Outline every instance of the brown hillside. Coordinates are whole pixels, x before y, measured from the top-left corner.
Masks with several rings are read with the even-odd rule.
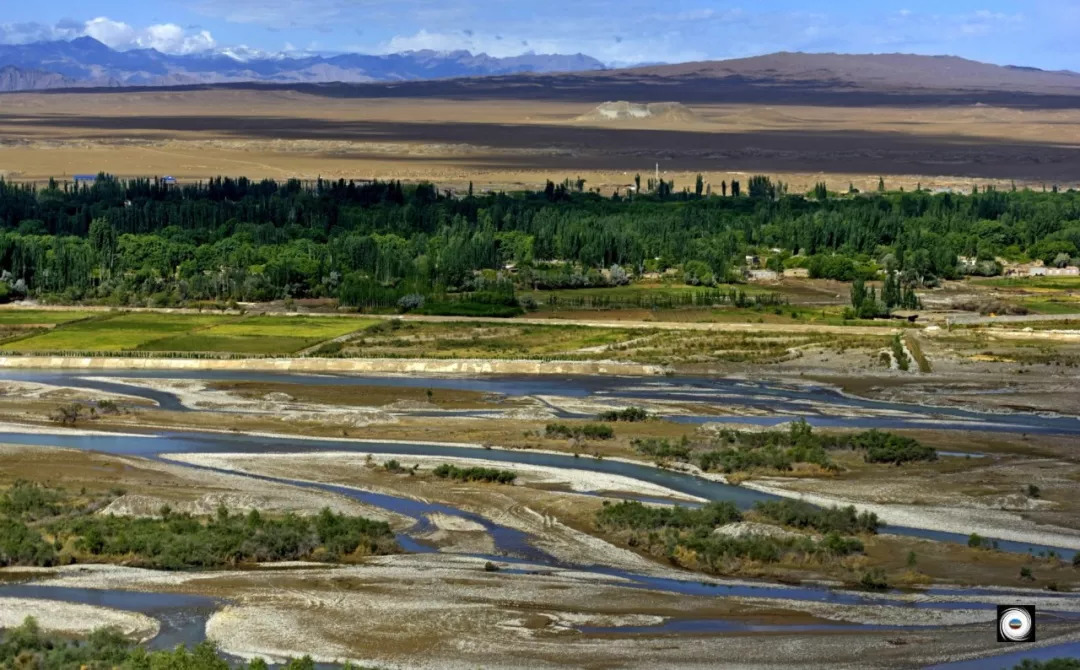
[[[1050,93],[1076,95],[1080,92],[1080,74],[1067,71],[1045,71],[1036,69],[993,65],[951,56],[926,56],[906,54],[883,54],[853,55],[829,53],[817,54],[784,52],[743,59],[697,62],[613,71],[612,75],[708,79],[745,78],[761,83],[779,84],[801,82],[844,88],[857,88],[881,91],[930,90],[957,91],[1011,91],[1029,93]]]

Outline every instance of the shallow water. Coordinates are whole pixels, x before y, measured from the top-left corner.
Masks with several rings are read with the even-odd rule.
[[[725,484],[686,474],[623,461],[519,450],[480,450],[476,448],[420,443],[389,443],[340,440],[300,439],[217,433],[161,432],[149,436],[79,435],[61,434],[53,435],[0,432],[0,442],[62,446],[108,453],[151,457],[171,453],[298,453],[325,451],[349,451],[403,456],[430,455],[454,458],[483,458],[502,463],[518,463],[614,474],[652,483],[686,494],[709,500],[729,500],[744,509],[759,501],[776,500],[777,496],[742,487]],[[887,525],[882,532],[965,544],[969,537],[963,534]],[[1034,554],[1053,551],[1068,561],[1077,552],[1067,548],[997,539],[999,550]]]
[[[77,386],[146,397],[167,409],[186,410],[172,394],[119,383],[86,381],[86,376],[268,381],[314,384],[353,384],[475,390],[512,395],[552,395],[614,399],[682,399],[799,413],[813,425],[870,428],[929,427],[939,429],[1080,434],[1080,421],[1071,418],[989,414],[860,400],[821,387],[798,388],[723,380],[666,378],[657,380],[590,377],[544,378],[496,378],[354,377],[233,372],[61,371],[4,371],[0,371],[0,378]],[[775,496],[679,473],[618,461],[523,451],[488,450],[418,443],[370,443],[185,432],[162,432],[144,436],[42,435],[0,432],[0,441],[59,446],[156,458],[168,453],[294,453],[327,451],[478,458],[623,475],[710,500],[730,500],[744,508]],[[435,551],[419,537],[432,529],[425,516],[438,512],[480,523],[494,540],[497,555],[476,557],[502,562],[591,571],[599,578],[616,577],[628,580],[625,586],[695,596],[740,596],[860,605],[883,604],[880,600],[860,594],[819,587],[788,587],[766,583],[715,585],[697,581],[651,577],[602,566],[569,566],[531,545],[529,535],[452,507],[332,485],[244,474],[259,479],[332,492],[408,516],[417,522],[397,539],[408,552]],[[0,595],[16,595],[10,589],[38,589],[36,597],[94,604],[144,612],[162,620],[162,633],[152,642],[156,648],[201,641],[206,619],[216,604],[210,599],[180,604],[184,596],[14,585],[0,587]],[[807,632],[817,630],[879,630],[883,627],[842,624],[804,628],[799,626],[763,626],[727,620],[672,620],[659,626],[581,628],[582,632],[651,634],[744,632]],[[913,609],[982,609],[990,611],[997,596],[1004,600],[1014,595],[980,589],[941,589],[937,593],[972,598],[966,602],[922,602],[906,605]],[[766,417],[724,416],[678,416],[671,419],[690,423],[725,422],[772,424],[792,420],[790,415]],[[967,542],[966,535],[889,526],[883,532],[956,542]],[[824,414],[828,406],[906,413],[902,416],[831,417]],[[1052,549],[1068,560],[1075,551],[998,540],[1001,550],[1036,553]],[[943,668],[998,667],[982,659],[981,664]],[[526,568],[508,567],[507,573],[525,572]]]
[[[1046,661],[1057,658],[1073,658],[1080,659],[1080,642],[1071,642],[1057,645],[1053,645],[1037,648],[1022,644],[1011,645],[1001,644],[1005,651],[1001,654],[986,658],[953,662],[929,666],[928,670],[1011,670],[1017,665],[1025,660]]]
[[[545,395],[620,401],[680,399],[689,402],[701,402],[714,407],[741,407],[780,413],[770,417],[676,415],[667,418],[688,423],[735,422],[771,425],[801,416],[813,425],[826,427],[879,428],[920,428],[1080,435],[1080,419],[1016,413],[984,413],[949,407],[937,407],[871,400],[845,395],[831,388],[813,385],[799,386],[718,378],[672,376],[660,378],[580,376],[486,376],[480,377],[366,376],[224,371],[95,370],[0,370],[0,378],[76,386],[141,396],[159,403],[164,409],[187,411],[172,394],[114,382],[89,381],[84,378],[198,379],[216,381],[257,381],[319,385],[361,385],[479,391],[515,397]],[[829,416],[829,407],[850,411],[903,413],[899,416]],[[563,417],[584,416],[558,411]]]
[[[205,626],[208,619],[221,603],[213,598],[194,595],[80,588],[72,587],[46,586],[31,584],[0,584],[0,597],[29,598],[83,604],[141,613],[156,619],[161,623],[159,633],[146,645],[152,649],[171,649],[180,644],[197,644],[205,639]]]

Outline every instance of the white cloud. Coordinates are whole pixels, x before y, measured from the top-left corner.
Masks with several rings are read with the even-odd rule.
[[[180,26],[172,23],[151,25],[145,28],[136,28],[126,23],[99,16],[86,22],[83,33],[112,48],[120,50],[139,48],[151,48],[169,54],[187,54],[210,50],[216,46],[216,42],[208,31],[189,32]]]
[[[114,49],[125,50],[140,48],[152,48],[167,54],[189,54],[213,49],[218,45],[208,30],[187,30],[178,25],[170,23],[157,24],[142,28],[137,27],[102,16],[81,23],[69,20],[65,20],[53,25],[37,23],[16,23],[0,24],[0,43],[15,44],[52,40],[69,40],[83,36],[89,36]]]

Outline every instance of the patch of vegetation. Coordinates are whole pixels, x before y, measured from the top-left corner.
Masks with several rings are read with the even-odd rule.
[[[1076,658],[1057,658],[1044,661],[1026,659],[1014,666],[1013,670],[1080,670],[1080,659]]]
[[[626,501],[612,504],[607,502],[598,513],[597,520],[601,527],[620,529],[647,530],[658,530],[668,528],[684,530],[705,527],[713,528],[742,520],[742,515],[732,502],[712,502],[700,508],[691,508],[679,506],[662,507],[646,505],[636,501]]]
[[[19,481],[0,500],[0,565],[48,566],[79,560],[108,561],[123,558],[127,564],[169,570],[234,566],[240,563],[297,560],[343,561],[358,556],[398,552],[398,547],[388,523],[336,514],[326,509],[312,519],[288,514],[280,518],[266,518],[254,510],[246,515],[232,514],[222,506],[211,519],[173,513],[166,505],[161,511],[161,518],[134,518],[95,514],[106,500],[81,503],[60,491]]]
[[[414,313],[426,315],[472,317],[505,318],[515,317],[524,314],[525,310],[518,303],[508,304],[496,304],[466,300],[457,301],[431,302],[414,311]]]
[[[41,334],[9,343],[3,348],[18,351],[120,352],[223,353],[263,355],[285,355],[372,325],[373,320],[342,317],[255,316],[246,318],[206,315],[125,313],[72,322]]]
[[[0,325],[54,325],[74,321],[92,316],[92,312],[49,310],[42,310],[6,309],[0,311]]]
[[[603,412],[597,415],[597,420],[609,422],[639,422],[646,421],[651,417],[645,409],[637,407],[629,407],[622,410],[611,410]]]
[[[892,352],[898,366],[901,371],[908,371],[910,367],[909,360],[902,341],[900,335],[898,334],[893,336],[891,343]]]
[[[887,590],[890,586],[885,572],[880,568],[873,568],[863,573],[859,580],[859,585],[865,589],[874,590]]]
[[[615,503],[606,502],[597,514],[597,526],[622,538],[628,546],[650,554],[664,557],[674,564],[715,574],[730,573],[742,561],[776,563],[785,560],[804,562],[810,560],[824,560],[861,552],[864,546],[858,539],[831,532],[818,542],[807,536],[777,536],[753,534],[738,536],[726,535],[715,532],[719,527],[742,520],[742,515],[731,502],[712,502],[697,510],[680,506],[664,507],[648,506],[636,501]]]
[[[127,313],[77,321],[57,327],[42,334],[3,345],[3,349],[22,352],[49,351],[80,351],[106,352],[134,350],[160,339],[225,322],[230,317],[202,315],[150,313]]]
[[[61,512],[65,497],[59,492],[24,480],[16,480],[0,498],[0,515],[30,521],[57,515]]]
[[[503,484],[511,484],[517,479],[517,474],[513,471],[482,467],[472,467],[462,468],[449,464],[441,464],[432,471],[436,477],[467,482],[485,482]]]
[[[908,350],[916,362],[921,373],[928,373],[932,372],[932,367],[930,363],[922,349],[917,337],[904,333],[904,341]]]
[[[95,630],[85,640],[73,639],[44,633],[33,617],[27,617],[20,626],[5,631],[0,629],[0,668],[17,668],[29,670],[69,670],[76,667],[85,670],[246,670],[268,670],[267,662],[259,659],[237,665],[219,656],[211,642],[203,642],[191,649],[180,646],[171,651],[149,651],[145,647],[134,644],[116,629],[106,628]],[[290,660],[279,666],[282,670],[314,670],[315,664],[310,657]],[[344,668],[361,669],[347,663]]]
[[[694,440],[685,436],[676,442],[665,439],[641,439],[632,441],[632,446],[640,453],[660,462],[671,460],[695,464],[703,470],[730,473],[760,470],[790,471],[798,463],[815,465],[826,470],[837,470],[838,466],[829,457],[829,451],[844,449],[861,451],[868,463],[891,463],[898,464],[937,459],[937,451],[913,439],[875,430],[852,434],[827,435],[814,432],[809,424],[800,419],[785,430],[749,431],[721,430],[712,437]]]
[[[703,287],[737,276],[746,256],[778,248],[764,263],[775,270],[794,264],[809,268],[810,275],[846,281],[875,278],[883,270],[895,270],[902,285],[928,286],[962,276],[958,256],[1037,258],[1049,264],[1078,255],[1077,194],[985,189],[968,195],[909,192],[852,193],[821,199],[786,192],[786,186],[758,174],[717,193],[677,192],[664,180],[627,198],[618,193],[609,198],[585,191],[583,182],[550,183],[539,191],[450,196],[430,184],[280,181],[221,178],[170,190],[148,179],[121,180],[101,174],[90,189],[0,183],[0,267],[6,268],[3,293],[72,302],[84,300],[116,305],[172,306],[189,303],[337,298],[343,305],[371,309],[395,309],[403,297],[419,295],[429,304],[454,296],[489,291],[492,281],[525,290],[580,279],[590,285],[623,284],[631,278],[625,268],[652,273],[672,272],[681,282]],[[1045,222],[1035,233],[1027,228],[1033,211]],[[557,259],[565,273],[538,259]],[[933,222],[949,221],[947,233]],[[810,249],[813,255],[790,256]]]
[[[553,423],[547,425],[545,429],[545,437],[552,439],[567,439],[578,438],[590,440],[606,440],[614,438],[614,430],[606,424],[590,423],[578,426],[569,426],[565,424]]]
[[[919,442],[915,439],[875,430],[870,430],[850,437],[846,444],[848,448],[864,451],[864,459],[869,463],[889,463],[897,465],[901,465],[905,463],[923,461],[933,461],[937,459],[937,452],[934,448]]]
[[[649,438],[632,440],[632,446],[640,453],[650,457],[659,463],[672,460],[686,462],[691,460],[692,447],[688,437],[684,435],[679,441],[673,442],[667,439]]]
[[[876,514],[868,512],[859,513],[854,506],[842,507],[821,508],[802,501],[788,500],[758,502],[754,508],[757,513],[783,526],[811,529],[826,533],[832,532],[848,534],[868,533],[873,534],[877,533],[880,523]]]

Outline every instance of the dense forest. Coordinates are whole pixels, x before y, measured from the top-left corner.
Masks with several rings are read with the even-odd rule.
[[[643,273],[674,269],[687,284],[706,285],[739,280],[746,255],[759,255],[769,268],[806,267],[813,276],[847,280],[880,278],[893,271],[898,287],[924,286],[968,272],[992,274],[1001,270],[995,259],[1041,259],[1048,264],[1074,263],[1080,244],[1080,193],[986,190],[965,195],[926,192],[832,193],[821,187],[806,195],[788,194],[763,177],[752,178],[748,188],[721,195],[657,189],[655,193],[605,196],[581,191],[572,181],[536,192],[453,196],[428,185],[403,186],[400,182],[279,182],[221,178],[182,187],[147,179],[123,181],[102,175],[92,185],[0,183],[0,289],[12,297],[27,295],[63,302],[88,301],[118,305],[170,305],[201,301],[261,301],[292,298],[339,298],[344,306],[422,309],[427,304],[465,299],[474,303],[514,304],[514,288],[566,288],[622,284]],[[978,263],[957,263],[960,256],[978,259]]]

